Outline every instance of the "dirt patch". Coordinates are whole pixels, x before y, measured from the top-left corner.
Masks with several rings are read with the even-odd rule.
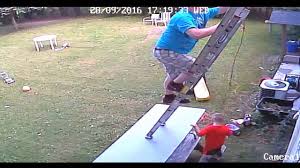
[[[263,76],[267,76],[272,77],[275,72],[275,71],[278,67],[280,64],[279,65],[280,60],[280,56],[278,55],[275,55],[271,56],[262,56],[262,67],[263,69],[262,74]]]
[[[236,95],[233,101],[227,102],[224,108],[224,112],[225,116],[228,120],[232,118],[235,119],[239,118],[243,118],[245,114],[251,114],[255,109],[256,103],[259,98],[259,91],[255,90],[257,91],[247,92],[242,92],[238,95]],[[238,102],[240,103],[235,103]]]
[[[226,102],[224,109],[224,113],[227,121],[228,121],[232,118],[235,119],[242,118],[246,114],[251,114],[253,120],[257,125],[254,126],[244,127],[241,128],[241,135],[237,137],[234,136],[228,139],[227,145],[228,149],[224,157],[224,162],[271,162],[264,159],[264,153],[275,154],[285,154],[292,133],[293,127],[284,125],[285,120],[283,120],[285,117],[282,118],[271,115],[263,115],[256,110],[256,105],[259,101],[260,89],[257,82],[250,91],[246,92],[242,92],[232,98],[232,100]],[[263,56],[262,58],[263,68],[262,75],[272,77],[276,70],[278,65],[278,56]]]
[[[227,162],[271,162],[264,159],[264,155],[267,153],[271,155],[285,154],[292,132],[292,127],[285,127],[282,123],[283,120],[273,116],[263,116],[258,112],[253,112],[252,114],[254,121],[258,124],[255,126],[245,127],[241,129],[241,135],[237,137],[231,137],[228,141],[227,145],[228,149],[227,153],[225,154],[224,161]]]
[[[292,134],[293,128],[292,126],[287,126],[283,124],[283,119],[270,115],[263,115],[256,111],[255,106],[259,99],[259,90],[255,90],[251,92],[242,92],[229,102],[226,103],[223,113],[226,119],[226,121],[230,121],[230,119],[234,119],[243,118],[244,114],[251,114],[254,122],[258,125],[245,127],[241,127],[241,136],[233,136],[228,139],[226,144],[227,148],[223,158],[222,162],[271,162],[264,159],[264,154],[267,153],[271,155],[278,154],[285,154]],[[189,158],[187,162],[197,162],[201,156],[198,151],[194,151]],[[206,125],[210,123],[210,116],[213,112],[209,111],[207,114],[206,120],[202,121],[201,122],[200,126]]]
[[[232,95],[225,101],[222,113],[224,114],[226,121],[230,122],[230,119],[236,119],[243,118],[245,114],[251,114],[253,120],[256,124],[255,126],[241,127],[241,136],[233,136],[228,139],[226,143],[227,149],[224,155],[223,162],[272,162],[264,159],[264,155],[267,153],[271,155],[285,154],[293,131],[293,126],[285,124],[285,117],[278,117],[271,115],[263,115],[255,109],[259,100],[260,90],[258,80],[249,91],[239,92],[238,94]],[[262,56],[262,76],[267,76],[272,77],[278,66],[278,56]],[[198,162],[200,155],[198,151],[194,151],[187,162]],[[206,125],[211,122],[210,117],[213,112],[208,109],[206,120],[200,122],[200,126]]]
[[[204,114],[202,118],[199,122],[199,126],[203,127],[206,125],[211,123],[211,115],[214,113],[222,113],[224,116],[226,121],[230,121],[230,119],[238,119],[243,118],[245,114],[251,114],[255,109],[256,103],[258,99],[258,96],[259,92],[257,91],[248,92],[244,91],[246,92],[240,92],[238,95],[232,96],[225,101],[223,106],[223,110],[221,111],[214,111],[208,108],[206,109],[206,113]]]

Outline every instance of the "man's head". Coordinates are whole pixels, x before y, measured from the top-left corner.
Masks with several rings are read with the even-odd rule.
[[[213,123],[218,124],[224,124],[224,116],[220,113],[214,113],[212,116]]]

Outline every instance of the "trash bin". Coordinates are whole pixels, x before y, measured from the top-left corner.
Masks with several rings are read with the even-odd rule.
[[[287,47],[287,52],[297,52],[298,50],[298,41],[289,40],[289,42],[288,40],[286,45]]]

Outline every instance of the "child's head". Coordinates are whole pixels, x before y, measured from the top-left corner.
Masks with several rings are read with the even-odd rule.
[[[224,118],[222,114],[220,113],[215,113],[212,115],[212,119],[213,123],[220,124],[224,124]]]

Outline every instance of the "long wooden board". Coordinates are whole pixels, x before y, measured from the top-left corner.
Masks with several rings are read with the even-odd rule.
[[[203,77],[199,80],[199,81],[194,88],[194,90],[195,96],[197,101],[206,101],[210,99],[210,94],[207,86],[205,81]]]

